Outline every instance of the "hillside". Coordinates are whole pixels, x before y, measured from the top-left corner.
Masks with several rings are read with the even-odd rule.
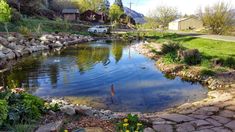
[[[135,21],[137,23],[138,23],[142,24],[146,22],[144,18],[144,15],[135,11],[130,9],[131,8],[125,7],[124,6],[124,11],[127,15],[132,17]]]

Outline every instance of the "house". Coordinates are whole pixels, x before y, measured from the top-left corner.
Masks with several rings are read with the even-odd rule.
[[[73,21],[77,21],[79,18],[80,13],[78,9],[74,9],[70,8],[72,9],[63,9],[62,12],[63,18],[64,20]]]
[[[81,12],[80,19],[80,20],[84,21],[93,22],[99,22],[103,23],[108,21],[108,16],[103,13],[97,13],[91,10],[88,10],[86,11],[82,13]]]
[[[177,19],[169,23],[168,29],[171,30],[199,30],[203,28],[203,22],[200,20],[196,18],[179,18],[181,19]]]

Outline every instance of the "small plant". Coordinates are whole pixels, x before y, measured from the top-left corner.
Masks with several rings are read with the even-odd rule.
[[[58,103],[52,103],[54,104],[50,103],[45,103],[44,106],[46,110],[51,110],[55,112],[60,110],[60,107]]]
[[[28,37],[32,35],[31,30],[24,26],[20,26],[19,29],[19,33],[20,33],[25,36]]]
[[[170,41],[167,42],[162,45],[161,51],[163,54],[172,53],[170,52],[175,52],[180,49],[181,49],[181,47],[178,42]]]
[[[214,76],[215,74],[216,73],[212,70],[205,68],[206,69],[202,69],[200,73],[202,76]]]
[[[120,122],[117,124],[117,132],[143,132],[144,127],[142,123],[139,120],[139,119],[137,115],[128,114],[127,118],[125,118]]]
[[[226,66],[230,68],[235,68],[235,59],[231,57],[229,57],[225,59],[224,62],[224,66]]]
[[[8,108],[6,100],[0,100],[0,127],[2,125],[7,118]]]
[[[163,56],[163,62],[166,64],[170,64],[174,63],[178,61],[177,58],[177,56],[175,52],[169,52],[171,53],[167,53],[167,54]]]

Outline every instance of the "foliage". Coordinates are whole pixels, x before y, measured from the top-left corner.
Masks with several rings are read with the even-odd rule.
[[[114,4],[110,7],[109,14],[110,20],[113,21],[117,22],[121,15],[125,13],[123,11],[118,5]]]
[[[53,112],[59,111],[60,106],[59,105],[58,103],[45,103],[44,106],[45,110],[50,110],[55,111]]]
[[[169,64],[176,63],[178,61],[177,58],[176,52],[170,52],[166,54],[163,56],[163,61],[165,64]]]
[[[161,51],[164,55],[165,54],[175,52],[181,48],[178,42],[170,41],[165,42],[162,46]]]
[[[158,7],[150,13],[150,17],[154,18],[157,22],[165,28],[168,27],[169,22],[173,21],[174,20],[178,17],[178,13],[177,9],[172,7],[166,6],[160,6]]]
[[[22,123],[26,123],[31,122],[34,120],[38,119],[41,115],[42,111],[43,113],[44,104],[43,100],[37,97],[30,94],[25,93],[19,94],[15,94],[13,93],[11,97],[10,97],[8,101],[9,103],[8,123],[13,124],[21,122]]]
[[[124,6],[123,5],[122,0],[115,0],[114,4],[118,5],[121,9],[123,11]]]
[[[223,63],[223,65],[229,67],[230,68],[234,68],[235,70],[235,59],[233,57],[229,57],[225,59]]]
[[[198,52],[193,52],[192,54],[188,54],[187,57],[186,55],[182,61],[188,65],[196,65],[201,63],[201,56],[199,52],[197,49]]]
[[[6,100],[0,100],[0,127],[7,118],[8,108]]]
[[[143,125],[139,120],[138,116],[136,115],[128,114],[127,118],[123,119],[122,121],[117,124],[117,131],[120,132],[128,132],[126,131],[133,132],[143,132],[144,127]]]
[[[16,22],[21,20],[22,16],[21,15],[17,10],[13,8],[12,11],[11,22],[16,23]]]
[[[205,26],[207,26],[212,33],[217,34],[224,34],[229,31],[232,27],[234,23],[234,15],[231,11],[231,6],[227,3],[222,2],[220,3],[214,4],[214,5],[210,7],[211,6],[206,7],[204,10],[200,10],[199,12],[199,16],[200,16]]]
[[[8,33],[8,28],[7,24],[11,19],[11,9],[5,0],[0,0],[0,23],[4,23],[4,27],[7,33]]]
[[[30,29],[24,26],[21,26],[21,28],[20,26],[18,30],[20,31],[18,32],[25,36],[29,36],[28,37],[32,35],[32,33]]]
[[[11,19],[11,9],[5,0],[0,0],[0,22],[5,23],[10,21]]]
[[[12,128],[14,132],[34,132],[35,130],[34,131],[35,127],[34,125],[26,124],[18,124],[14,126],[12,127],[14,128]]]
[[[201,70],[200,73],[202,76],[214,76],[215,74],[216,73],[212,70],[205,68]]]
[[[92,10],[96,12],[100,11],[107,12],[108,12],[107,1],[101,0],[73,0],[72,3],[74,6],[75,4],[75,7],[79,8],[81,12],[83,12],[87,10]]]
[[[139,28],[146,29],[155,29],[159,28],[159,24],[156,20],[156,19],[149,17],[147,17],[145,18],[146,22],[147,23],[141,24]]]

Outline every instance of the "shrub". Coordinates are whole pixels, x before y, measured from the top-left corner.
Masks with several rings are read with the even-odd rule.
[[[2,125],[7,118],[8,108],[6,100],[0,100],[0,127]]]
[[[41,99],[37,97],[26,93],[21,93],[23,94],[12,94],[8,101],[9,101],[9,107],[8,123],[13,124],[19,122],[23,123],[27,123],[37,119],[41,116],[41,114],[44,110],[44,101]]]
[[[12,12],[11,22],[16,22],[20,21],[22,17],[20,13],[15,9],[13,7]]]
[[[123,119],[122,121],[117,124],[117,131],[120,132],[125,132],[129,131],[130,132],[135,132],[135,131],[139,132],[143,131],[144,128],[143,124],[139,121],[139,119],[137,115],[134,115],[128,114],[127,118]]]
[[[175,52],[169,52],[171,53],[167,53],[167,54],[163,56],[163,61],[165,64],[169,64],[177,62],[177,56]]]
[[[235,59],[231,57],[229,57],[225,59],[224,62],[224,66],[231,68],[235,68]]]
[[[161,51],[164,55],[165,54],[172,52],[175,52],[181,48],[178,42],[170,41],[167,42],[162,45]]]
[[[196,49],[187,49],[189,50],[180,51],[182,50],[178,51],[177,55],[180,60],[189,65],[195,65],[201,63],[201,56],[200,52]]]
[[[200,74],[203,76],[214,76],[215,74],[216,73],[212,70],[206,68],[202,70],[201,70]]]
[[[18,32],[27,37],[32,36],[31,30],[24,26],[20,26],[18,30],[20,31]]]

